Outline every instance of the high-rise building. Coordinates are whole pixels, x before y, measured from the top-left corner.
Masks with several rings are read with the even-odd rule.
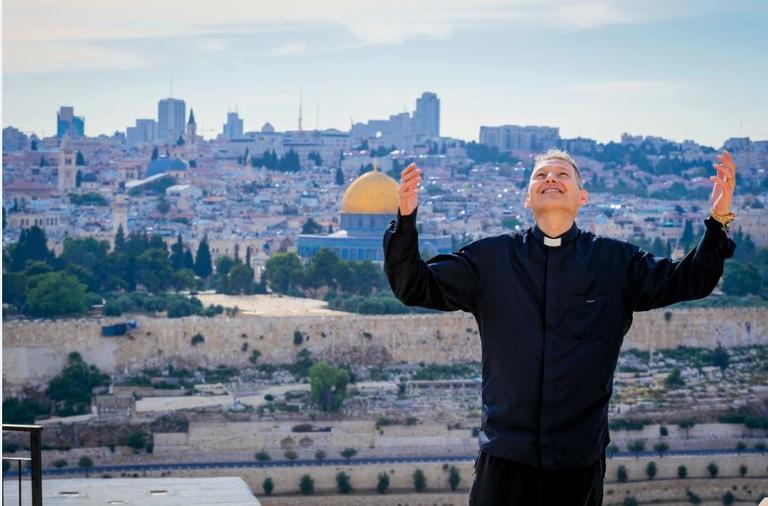
[[[432,138],[439,137],[440,133],[440,101],[435,93],[429,92],[424,92],[421,97],[416,100],[416,110],[413,115],[414,125],[414,132]]]
[[[158,106],[158,124],[157,139],[168,143],[172,143],[177,141],[179,137],[183,135],[185,131],[185,102],[181,99],[167,98],[159,101]]]
[[[65,135],[69,135],[70,138],[82,138],[84,135],[84,117],[80,116],[75,116],[73,107],[69,106],[62,106],[57,113],[57,137],[61,138]]]
[[[153,119],[136,119],[134,127],[128,127],[126,130],[126,145],[130,148],[139,144],[146,143],[152,143],[157,139],[158,123]]]
[[[507,153],[511,151],[523,151],[536,152],[559,146],[560,142],[559,128],[555,127],[531,126],[505,125],[497,127],[480,126],[479,143],[491,147],[497,148],[500,153]]]
[[[243,121],[239,117],[238,112],[229,112],[227,115],[227,122],[223,126],[223,136],[228,139],[241,139],[243,136]]]

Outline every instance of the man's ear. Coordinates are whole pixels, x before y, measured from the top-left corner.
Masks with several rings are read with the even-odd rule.
[[[583,205],[587,205],[589,200],[589,194],[587,190],[582,188],[580,191],[580,204]]]
[[[530,206],[530,190],[526,195],[524,201],[524,208],[529,208]]]

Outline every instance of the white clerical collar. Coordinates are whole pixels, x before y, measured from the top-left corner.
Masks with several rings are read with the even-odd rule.
[[[543,239],[544,245],[552,247],[556,247],[561,245],[562,241],[561,237],[553,238],[547,237],[549,236],[544,235]]]

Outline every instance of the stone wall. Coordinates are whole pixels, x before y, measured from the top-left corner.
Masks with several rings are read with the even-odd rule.
[[[316,357],[335,362],[352,362],[376,365],[407,362],[454,363],[480,359],[480,346],[477,325],[472,315],[458,312],[430,315],[264,317],[248,316],[207,318],[195,317],[172,319],[136,315],[140,327],[121,337],[101,337],[101,326],[123,321],[124,318],[71,319],[34,321],[20,320],[3,322],[3,362],[4,396],[16,392],[23,384],[42,385],[63,369],[68,352],[79,351],[85,360],[110,373],[127,373],[149,367],[160,367],[172,362],[180,366],[214,367],[220,364],[246,367],[252,349],[260,350],[263,362],[282,363],[292,362],[298,349],[305,347]],[[635,314],[634,324],[626,337],[624,346],[642,349],[675,347],[679,345],[713,347],[719,342],[726,346],[768,343],[768,308],[739,308],[717,309],[708,308],[659,310]],[[191,338],[197,334],[204,336],[205,342],[192,347]],[[303,344],[294,346],[294,334],[297,330],[303,334]]]

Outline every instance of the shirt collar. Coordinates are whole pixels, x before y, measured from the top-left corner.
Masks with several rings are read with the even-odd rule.
[[[537,243],[547,247],[556,247],[561,246],[573,240],[578,236],[580,231],[576,224],[575,220],[570,229],[565,232],[558,237],[554,238],[549,237],[540,229],[536,223],[530,228],[531,233]]]

